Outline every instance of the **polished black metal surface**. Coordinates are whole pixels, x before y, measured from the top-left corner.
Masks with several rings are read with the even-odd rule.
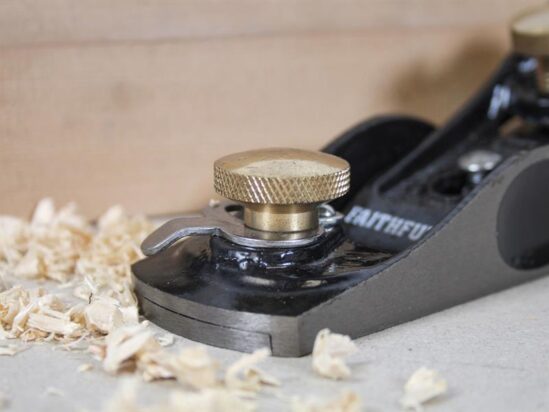
[[[290,250],[254,249],[233,244],[219,237],[190,237],[169,249],[134,265],[133,270],[139,281],[155,289],[159,297],[167,294],[197,302],[206,302],[218,308],[284,316],[295,316],[338,294],[374,273],[364,270],[369,266],[376,266],[376,272],[380,264],[390,258],[390,254],[369,250],[348,241],[342,233],[333,233],[323,241],[313,246]]]

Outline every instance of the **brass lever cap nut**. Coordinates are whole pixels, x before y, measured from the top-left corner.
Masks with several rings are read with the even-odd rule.
[[[244,224],[253,229],[270,232],[302,232],[314,230],[318,225],[317,204],[343,196],[350,188],[350,167],[347,161],[338,157],[323,153],[297,149],[273,148],[271,149],[255,150],[230,155],[217,160],[214,165],[214,186],[217,193],[227,198],[244,203]]]
[[[544,6],[529,10],[517,16],[511,23],[511,34],[513,42],[513,47],[516,52],[536,57],[549,56],[549,6]]]
[[[229,155],[217,160],[214,165],[214,186],[217,193],[222,196],[239,202],[257,204],[287,205],[320,203],[343,196],[350,188],[350,167],[347,161],[338,157],[324,153],[297,149],[277,148],[269,149],[255,150]]]

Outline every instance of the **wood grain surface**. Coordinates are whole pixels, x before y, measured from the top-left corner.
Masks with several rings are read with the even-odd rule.
[[[27,214],[36,200],[48,194],[60,203],[76,199],[85,213],[92,215],[117,202],[131,210],[157,214],[200,208],[213,193],[211,186],[211,163],[218,157],[234,151],[269,146],[320,147],[349,126],[371,115],[388,112],[412,113],[440,123],[481,84],[509,49],[507,21],[519,8],[540,2],[480,0],[476,1],[436,0],[263,1],[241,0],[213,1],[86,1],[50,0],[46,1],[0,2],[0,173],[0,213]]]

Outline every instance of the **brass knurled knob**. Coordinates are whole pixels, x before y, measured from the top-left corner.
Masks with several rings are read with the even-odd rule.
[[[540,89],[544,92],[549,92],[549,5],[543,5],[543,6],[528,10],[518,15],[511,23],[511,33],[513,44],[513,48],[515,52],[534,57],[538,59],[538,66],[537,70]]]
[[[343,196],[350,188],[350,167],[347,161],[335,156],[323,153],[298,149],[272,148],[239,153],[226,156],[216,161],[214,165],[214,186],[217,193],[227,198],[244,203],[244,223],[253,229],[278,232],[295,232],[315,229],[318,225],[317,204]]]

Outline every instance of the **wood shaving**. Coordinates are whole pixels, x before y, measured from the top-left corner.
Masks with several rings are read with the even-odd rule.
[[[169,411],[180,412],[194,412],[198,411],[209,412],[252,412],[257,409],[255,403],[249,400],[244,400],[236,395],[235,393],[225,389],[206,389],[197,393],[176,391],[172,393],[170,397],[170,407]]]
[[[84,316],[87,328],[91,331],[98,331],[96,332],[107,334],[117,328],[122,326],[124,323],[124,317],[118,306],[116,301],[114,299],[102,298],[101,297],[94,300],[84,308]]]
[[[103,412],[215,412],[252,412],[256,410],[255,404],[248,400],[244,400],[240,398],[233,393],[224,389],[205,389],[199,392],[194,392],[172,391],[167,402],[144,407],[140,406],[137,399],[137,395],[139,388],[138,383],[134,380],[123,382],[122,386],[112,399],[108,403]]]
[[[317,400],[303,400],[298,397],[293,398],[291,404],[292,412],[359,412],[361,409],[361,402],[359,397],[355,392],[349,391],[345,391],[337,398],[324,403],[322,403]]]
[[[93,364],[89,363],[83,363],[85,364],[81,364],[77,369],[78,372],[80,373],[87,372],[93,370]]]
[[[13,356],[18,353],[21,352],[27,348],[24,347],[19,345],[13,344],[9,344],[11,345],[4,346],[0,346],[0,356]]]
[[[261,385],[274,386],[278,387],[282,383],[277,378],[255,367],[252,367],[246,370],[245,370],[243,374],[245,382],[248,382],[246,386],[250,386],[253,388],[257,388],[258,391]]]
[[[48,387],[45,392],[46,395],[50,396],[54,396],[63,397],[65,396],[64,392],[57,388],[53,387]]]
[[[27,250],[26,244],[28,225],[21,220],[10,216],[0,216],[0,276],[3,277],[11,272]],[[2,285],[5,290],[7,285]]]
[[[270,376],[258,369],[257,369],[255,365],[269,356],[270,356],[270,351],[266,347],[253,352],[252,354],[244,355],[237,361],[228,368],[225,374],[225,384],[230,389],[241,390],[255,392],[260,391],[262,384],[279,386],[280,382],[275,378]]]
[[[147,324],[143,323],[138,325],[123,326],[111,332],[103,342],[99,342],[92,346],[91,350],[98,358],[103,360],[103,369],[111,373],[117,373],[121,371],[139,371],[147,382],[162,379],[174,379],[185,385],[198,389],[216,386],[218,382],[217,377],[218,363],[210,357],[204,347],[185,348],[177,355],[166,352],[147,328]]]
[[[175,341],[175,338],[173,334],[159,334],[155,336],[155,337],[158,343],[163,347],[167,347],[173,345]]]
[[[22,228],[20,232],[19,243],[15,245],[18,249],[12,250],[12,256],[20,255],[12,260],[14,267],[12,273],[18,277],[34,279],[49,279],[64,282],[68,281],[74,273],[75,266],[78,260],[80,253],[84,251],[92,236],[92,227],[82,216],[78,215],[74,204],[69,204],[56,212],[51,199],[44,199],[38,203],[30,223],[20,222]]]
[[[71,338],[80,336],[81,332],[81,328],[78,324],[66,319],[58,318],[38,313],[29,313],[27,324],[29,328],[33,328],[45,332],[65,336]]]
[[[137,364],[139,370],[142,374],[144,380],[148,382],[158,380],[173,379],[177,378],[174,372],[174,355],[173,355],[165,351],[152,351],[144,353],[140,358]]]
[[[327,329],[323,329],[317,335],[314,344],[312,355],[312,366],[314,371],[321,376],[332,379],[341,379],[349,377],[351,372],[344,359],[357,351],[356,346],[349,336],[333,333]]]
[[[159,350],[159,344],[155,341],[151,332],[147,330],[145,325],[140,324],[136,325],[124,326],[115,330],[108,335],[105,340],[103,366],[104,370],[111,373],[116,373],[122,370],[132,371],[136,369],[139,358],[147,352],[154,352]]]
[[[155,350],[150,350],[142,354],[137,361],[137,368],[143,373],[143,378],[147,381],[162,379],[175,379],[182,384],[195,389],[201,389],[215,387],[219,384],[217,377],[219,366],[217,362],[208,353],[204,347],[192,347],[182,349],[179,354],[175,355],[159,348]]]
[[[440,376],[438,372],[434,370],[425,367],[421,367],[413,373],[404,386],[404,395],[400,401],[401,404],[404,409],[412,409],[416,411],[423,411],[422,404],[442,395],[447,392],[448,386],[446,380]]]
[[[182,383],[198,389],[213,387],[217,384],[217,374],[219,366],[217,362],[210,356],[205,348],[201,346],[186,348],[182,349],[178,356],[173,359],[170,366],[171,370],[178,381]]]
[[[8,347],[0,347],[0,356],[11,356],[15,355],[18,351],[12,348]]]

